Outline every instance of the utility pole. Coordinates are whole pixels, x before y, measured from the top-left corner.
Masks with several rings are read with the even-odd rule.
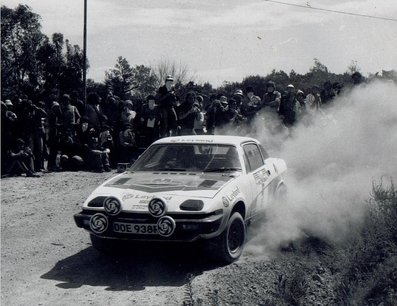
[[[83,84],[84,106],[86,103],[86,65],[87,51],[86,53],[87,47],[87,0],[84,0],[84,22],[83,41]]]

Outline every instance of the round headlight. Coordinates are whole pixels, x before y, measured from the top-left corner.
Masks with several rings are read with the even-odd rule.
[[[107,217],[103,214],[99,213],[92,215],[89,222],[90,228],[94,233],[100,234],[106,231],[109,225]]]
[[[168,216],[164,216],[158,220],[157,225],[158,231],[161,236],[167,237],[171,236],[174,232],[176,227],[176,224],[174,219]]]
[[[164,200],[160,198],[154,198],[149,202],[148,207],[149,213],[154,217],[160,217],[164,216],[167,210],[167,206],[166,205],[165,200]]]
[[[111,216],[115,216],[119,214],[120,213],[122,208],[121,205],[120,201],[117,198],[113,197],[110,197],[106,198],[103,204],[103,205],[105,212]]]

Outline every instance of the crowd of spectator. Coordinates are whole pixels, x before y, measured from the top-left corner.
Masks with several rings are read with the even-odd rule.
[[[25,94],[15,101],[8,99],[1,103],[2,126],[1,130],[2,144],[1,153],[2,165],[1,169],[2,177],[23,175],[37,177],[39,172],[64,170],[71,171],[84,170],[100,172],[109,171],[120,163],[132,163],[146,147],[159,138],[178,135],[217,134],[226,128],[233,129],[248,125],[260,114],[268,113],[278,120],[279,125],[287,129],[303,118],[308,118],[322,112],[323,107],[331,104],[333,99],[340,93],[342,86],[337,83],[325,82],[322,88],[315,86],[305,92],[291,84],[284,88],[280,88],[272,81],[267,82],[265,93],[262,98],[256,95],[253,87],[238,89],[231,95],[221,94],[212,94],[208,97],[192,90],[181,96],[175,91],[173,76],[167,76],[165,83],[155,94],[147,96],[146,100],[138,105],[129,100],[122,100],[110,94],[103,100],[94,92],[88,94],[85,104],[74,95],[63,94],[58,101],[51,101],[49,105],[41,101],[33,102]],[[361,78],[353,75],[352,80],[357,84],[361,82]]]

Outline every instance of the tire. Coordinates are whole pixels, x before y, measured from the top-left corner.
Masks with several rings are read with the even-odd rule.
[[[229,218],[227,226],[223,233],[218,237],[219,241],[218,240],[217,256],[221,261],[227,263],[231,263],[239,259],[242,254],[246,240],[246,228],[245,223],[240,213],[234,212],[230,218]]]
[[[118,241],[114,239],[103,238],[93,234],[90,234],[90,239],[93,247],[98,251],[102,253],[108,254],[112,254],[116,253],[119,247]]]

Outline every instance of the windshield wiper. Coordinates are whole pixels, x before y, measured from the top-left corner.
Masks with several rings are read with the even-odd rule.
[[[212,168],[204,170],[204,172],[218,172],[235,171],[241,171],[241,168],[237,167],[220,167],[218,168]]]

